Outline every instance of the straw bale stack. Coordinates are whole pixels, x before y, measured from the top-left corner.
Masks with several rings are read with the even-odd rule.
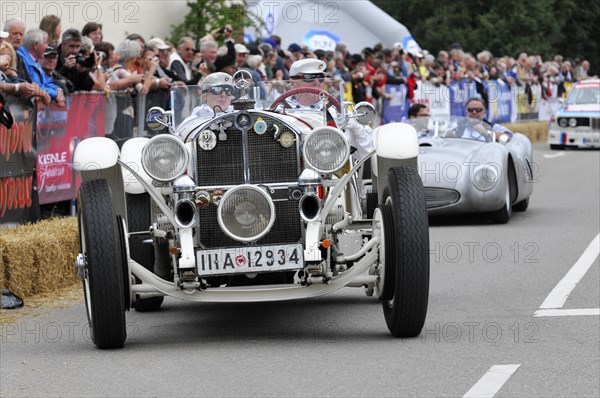
[[[21,297],[28,297],[36,294],[50,292],[60,288],[73,285],[79,280],[74,266],[74,262],[79,249],[77,223],[75,218],[54,218],[36,223],[17,227],[18,228],[0,230],[0,286],[5,287]]]
[[[549,121],[541,121],[539,122],[518,122],[510,124],[501,124],[508,128],[512,131],[521,133],[525,135],[530,139],[532,143],[544,143],[547,141],[547,137],[549,128]]]

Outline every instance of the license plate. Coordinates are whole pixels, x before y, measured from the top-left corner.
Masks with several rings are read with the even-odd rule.
[[[291,245],[281,245],[208,250],[201,250],[197,251],[197,264],[200,275],[221,275],[232,274],[294,270],[303,268],[303,251],[301,243]]]

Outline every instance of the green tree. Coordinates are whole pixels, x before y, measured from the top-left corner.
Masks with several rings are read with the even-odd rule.
[[[251,13],[246,13],[244,2],[237,2],[232,5],[230,0],[198,0],[196,1],[188,1],[187,5],[190,9],[183,22],[178,25],[172,25],[171,36],[168,38],[171,43],[177,44],[180,38],[184,36],[189,36],[196,40],[198,40],[213,30],[224,26],[227,24],[231,25],[234,31],[234,37],[243,36],[244,27],[251,26],[261,26],[262,21]]]
[[[457,41],[465,50],[474,54],[485,49],[489,50],[496,56],[509,55],[515,57],[521,52],[541,55],[545,59],[549,59],[558,53],[568,58],[590,60],[593,69],[600,72],[600,3],[581,0],[504,0],[500,2],[492,2],[484,0],[450,1],[444,0],[373,0],[374,3],[407,27],[417,42],[424,48],[435,54],[440,50],[447,50]]]

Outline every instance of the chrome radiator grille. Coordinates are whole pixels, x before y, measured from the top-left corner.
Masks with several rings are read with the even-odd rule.
[[[458,201],[460,197],[459,193],[456,191],[451,189],[437,188],[425,187],[424,190],[427,208],[432,208],[439,207],[452,204]]]
[[[301,222],[298,209],[298,202],[292,200],[288,201],[279,201],[275,202],[276,221],[270,232],[264,237],[257,241],[257,245],[293,243],[300,241],[301,235]],[[199,222],[200,242],[206,249],[222,247],[241,247],[246,245],[230,238],[220,229],[217,219],[217,207],[210,207],[198,210]]]
[[[248,132],[248,143],[250,183],[255,184],[264,184],[297,181],[299,174],[298,151],[295,144],[289,148],[285,148],[267,132],[259,136],[252,127]],[[227,139],[223,141],[218,140],[215,148],[209,151],[203,150],[196,142],[197,158],[197,185],[202,186],[236,185],[245,183],[244,178],[244,166],[242,133],[233,126],[233,117],[226,120],[232,123],[231,127],[226,129]],[[280,132],[291,131],[287,126],[273,118],[261,115],[264,121],[270,126],[275,123],[279,126]],[[252,126],[256,120],[256,116],[253,116]],[[217,130],[215,135],[219,135]]]
[[[289,148],[285,148],[268,131],[259,136],[252,126],[248,131],[248,161],[250,184],[262,184],[296,182],[300,174],[299,153],[296,143]],[[224,131],[228,138],[224,141],[219,140],[219,130],[213,130],[217,138],[216,146],[210,151],[203,150],[196,142],[197,166],[197,185],[214,187],[244,184],[244,166],[242,133],[234,126],[233,115],[224,120],[226,124],[232,124]],[[276,222],[270,232],[255,244],[259,245],[294,243],[300,241],[302,222],[299,215],[298,201],[292,200],[275,201]],[[198,208],[199,243],[207,249],[222,247],[240,247],[246,245],[228,237],[220,228],[217,219],[217,207]],[[287,131],[293,133],[291,129],[280,121],[264,114],[260,115],[270,128],[275,123],[279,128],[280,133]],[[251,127],[256,121],[257,115],[254,113]]]

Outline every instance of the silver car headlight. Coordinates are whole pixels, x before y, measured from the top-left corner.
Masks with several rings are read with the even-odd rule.
[[[577,125],[577,119],[573,118],[570,118],[568,122],[569,126],[572,127],[576,127]]]
[[[560,127],[567,127],[568,123],[568,119],[566,118],[559,118],[558,123]]]
[[[185,171],[187,167],[189,159],[189,154],[185,147],[184,143],[178,138],[174,136],[165,134],[161,134],[151,138],[142,150],[142,165],[147,174],[152,178],[156,180],[166,182],[171,181],[181,176]]]
[[[229,190],[223,195],[218,208],[218,221],[221,228],[229,237],[238,241],[245,242],[250,242],[258,240],[270,231],[275,221],[275,209],[274,204],[271,198],[264,189],[251,185],[242,185]]]
[[[473,178],[473,183],[478,190],[482,191],[487,191],[494,187],[498,180],[498,173],[495,167],[486,164],[476,167]]]
[[[349,159],[350,153],[350,145],[344,133],[338,129],[331,127],[322,127],[314,130],[304,141],[304,157],[307,163],[313,168],[319,172],[324,174],[333,173],[341,169]]]

